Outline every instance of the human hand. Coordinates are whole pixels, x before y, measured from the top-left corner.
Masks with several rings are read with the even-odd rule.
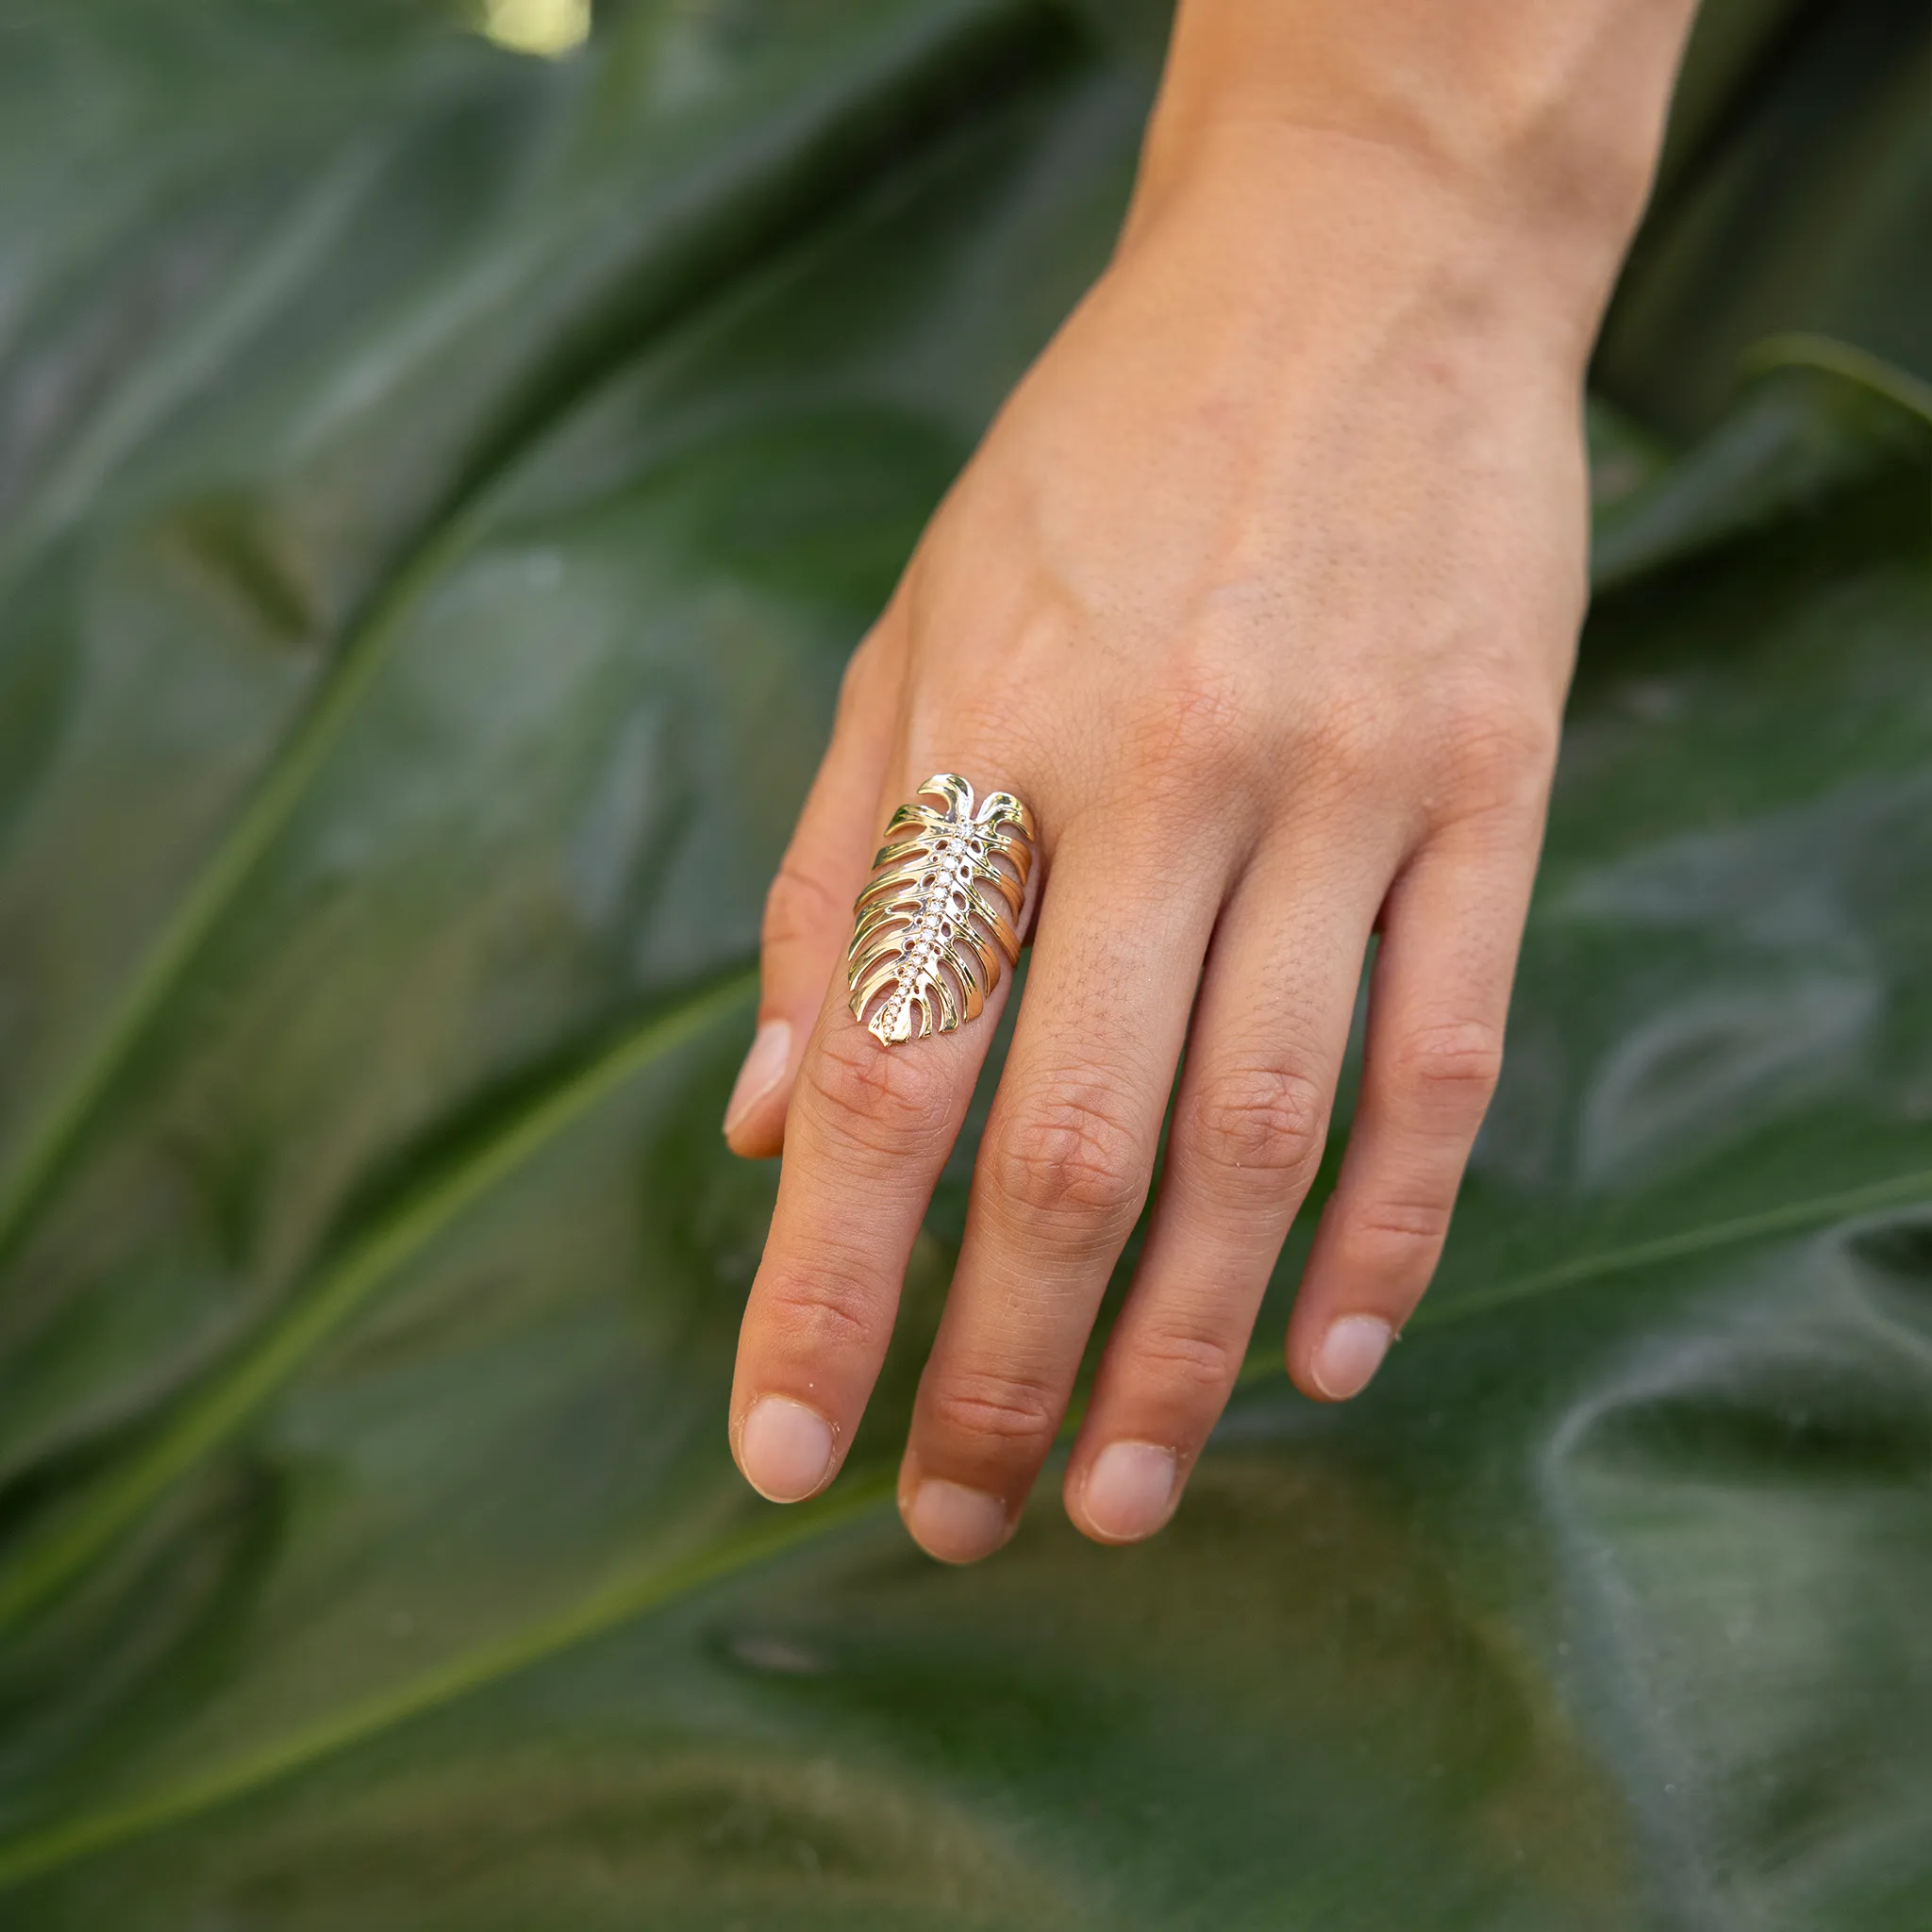
[[[905,1265],[1011,981],[961,1031],[888,1048],[852,1017],[841,964],[885,818],[937,771],[1017,793],[1041,825],[1026,996],[979,1152],[958,1270],[915,1407],[899,1495],[910,1532],[935,1557],[971,1561],[1006,1541],[1056,1436],[1104,1289],[1146,1198],[1169,1095],[1174,1118],[1148,1241],[1103,1358],[1064,1479],[1072,1520],[1101,1541],[1138,1541],[1165,1523],[1236,1379],[1266,1280],[1320,1161],[1370,935],[1378,933],[1360,1100],[1336,1190],[1323,1213],[1288,1332],[1289,1373],[1318,1399],[1357,1393],[1426,1287],[1499,1063],[1506,1010],[1585,591],[1587,508],[1579,403],[1583,362],[1632,207],[1618,205],[1594,250],[1568,229],[1553,256],[1539,220],[1395,142],[1237,116],[1196,138],[1156,134],[1118,257],[1016,392],[930,525],[891,603],[851,663],[832,741],[768,905],[759,1031],[726,1123],[736,1151],[786,1156],[773,1226],[746,1313],[730,1415],[734,1452],[756,1488],[781,1502],[813,1494],[833,1477],[885,1355]]]

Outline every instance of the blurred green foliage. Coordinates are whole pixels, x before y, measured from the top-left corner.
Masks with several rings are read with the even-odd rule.
[[[731,1349],[774,1180],[725,1158],[715,1125],[748,1025],[758,900],[821,744],[841,662],[993,407],[1107,254],[1158,55],[1158,9],[997,0],[728,0],[607,8],[590,47],[558,62],[513,58],[433,5],[10,0],[0,30],[0,1923],[36,1932],[614,1927],[1679,1928],[1911,1932],[1932,1921],[1932,627],[1925,519],[1932,349],[1923,8],[1715,0],[1700,26],[1658,193],[1606,330],[1592,417],[1599,575],[1500,1092],[1437,1288],[1374,1393],[1339,1414],[1296,1398],[1274,1367],[1292,1241],[1241,1392],[1170,1534],[1124,1554],[1082,1543],[1044,1496],[1010,1551],[970,1574],[927,1564],[897,1528],[889,1478],[962,1211],[962,1154],[920,1243],[902,1338],[848,1472],[824,1504],[780,1513],[743,1490],[723,1442]]]

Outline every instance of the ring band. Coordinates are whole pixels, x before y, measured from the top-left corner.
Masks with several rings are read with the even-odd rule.
[[[912,801],[899,807],[887,824],[886,842],[874,859],[874,876],[855,905],[855,929],[847,959],[852,1015],[887,1046],[954,1030],[978,1016],[1000,978],[1002,953],[1009,966],[1018,963],[1018,922],[1035,857],[1036,825],[1029,808],[1009,791],[991,791],[974,810],[973,786],[957,774],[940,773],[921,787],[918,796],[944,798],[943,811]]]

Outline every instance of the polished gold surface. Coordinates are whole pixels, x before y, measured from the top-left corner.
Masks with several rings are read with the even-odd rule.
[[[979,1015],[1000,977],[1002,955],[1009,966],[1019,958],[1018,924],[1035,855],[1036,829],[1031,811],[1010,792],[992,791],[974,808],[973,786],[957,774],[940,773],[920,788],[919,797],[943,798],[943,810],[913,801],[900,807],[886,826],[886,842],[874,860],[874,877],[855,905],[856,925],[847,961],[851,1011],[886,1046],[953,1030]]]

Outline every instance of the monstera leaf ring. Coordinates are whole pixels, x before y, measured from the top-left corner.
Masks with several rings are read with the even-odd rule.
[[[978,1016],[1000,978],[1002,955],[1009,967],[1019,958],[1018,923],[1035,856],[1036,825],[1029,808],[1009,791],[992,791],[975,808],[974,789],[962,776],[940,773],[920,788],[919,798],[943,798],[943,810],[911,801],[893,812],[869,884],[858,900],[848,967],[851,1013],[887,1046],[954,1030]]]

